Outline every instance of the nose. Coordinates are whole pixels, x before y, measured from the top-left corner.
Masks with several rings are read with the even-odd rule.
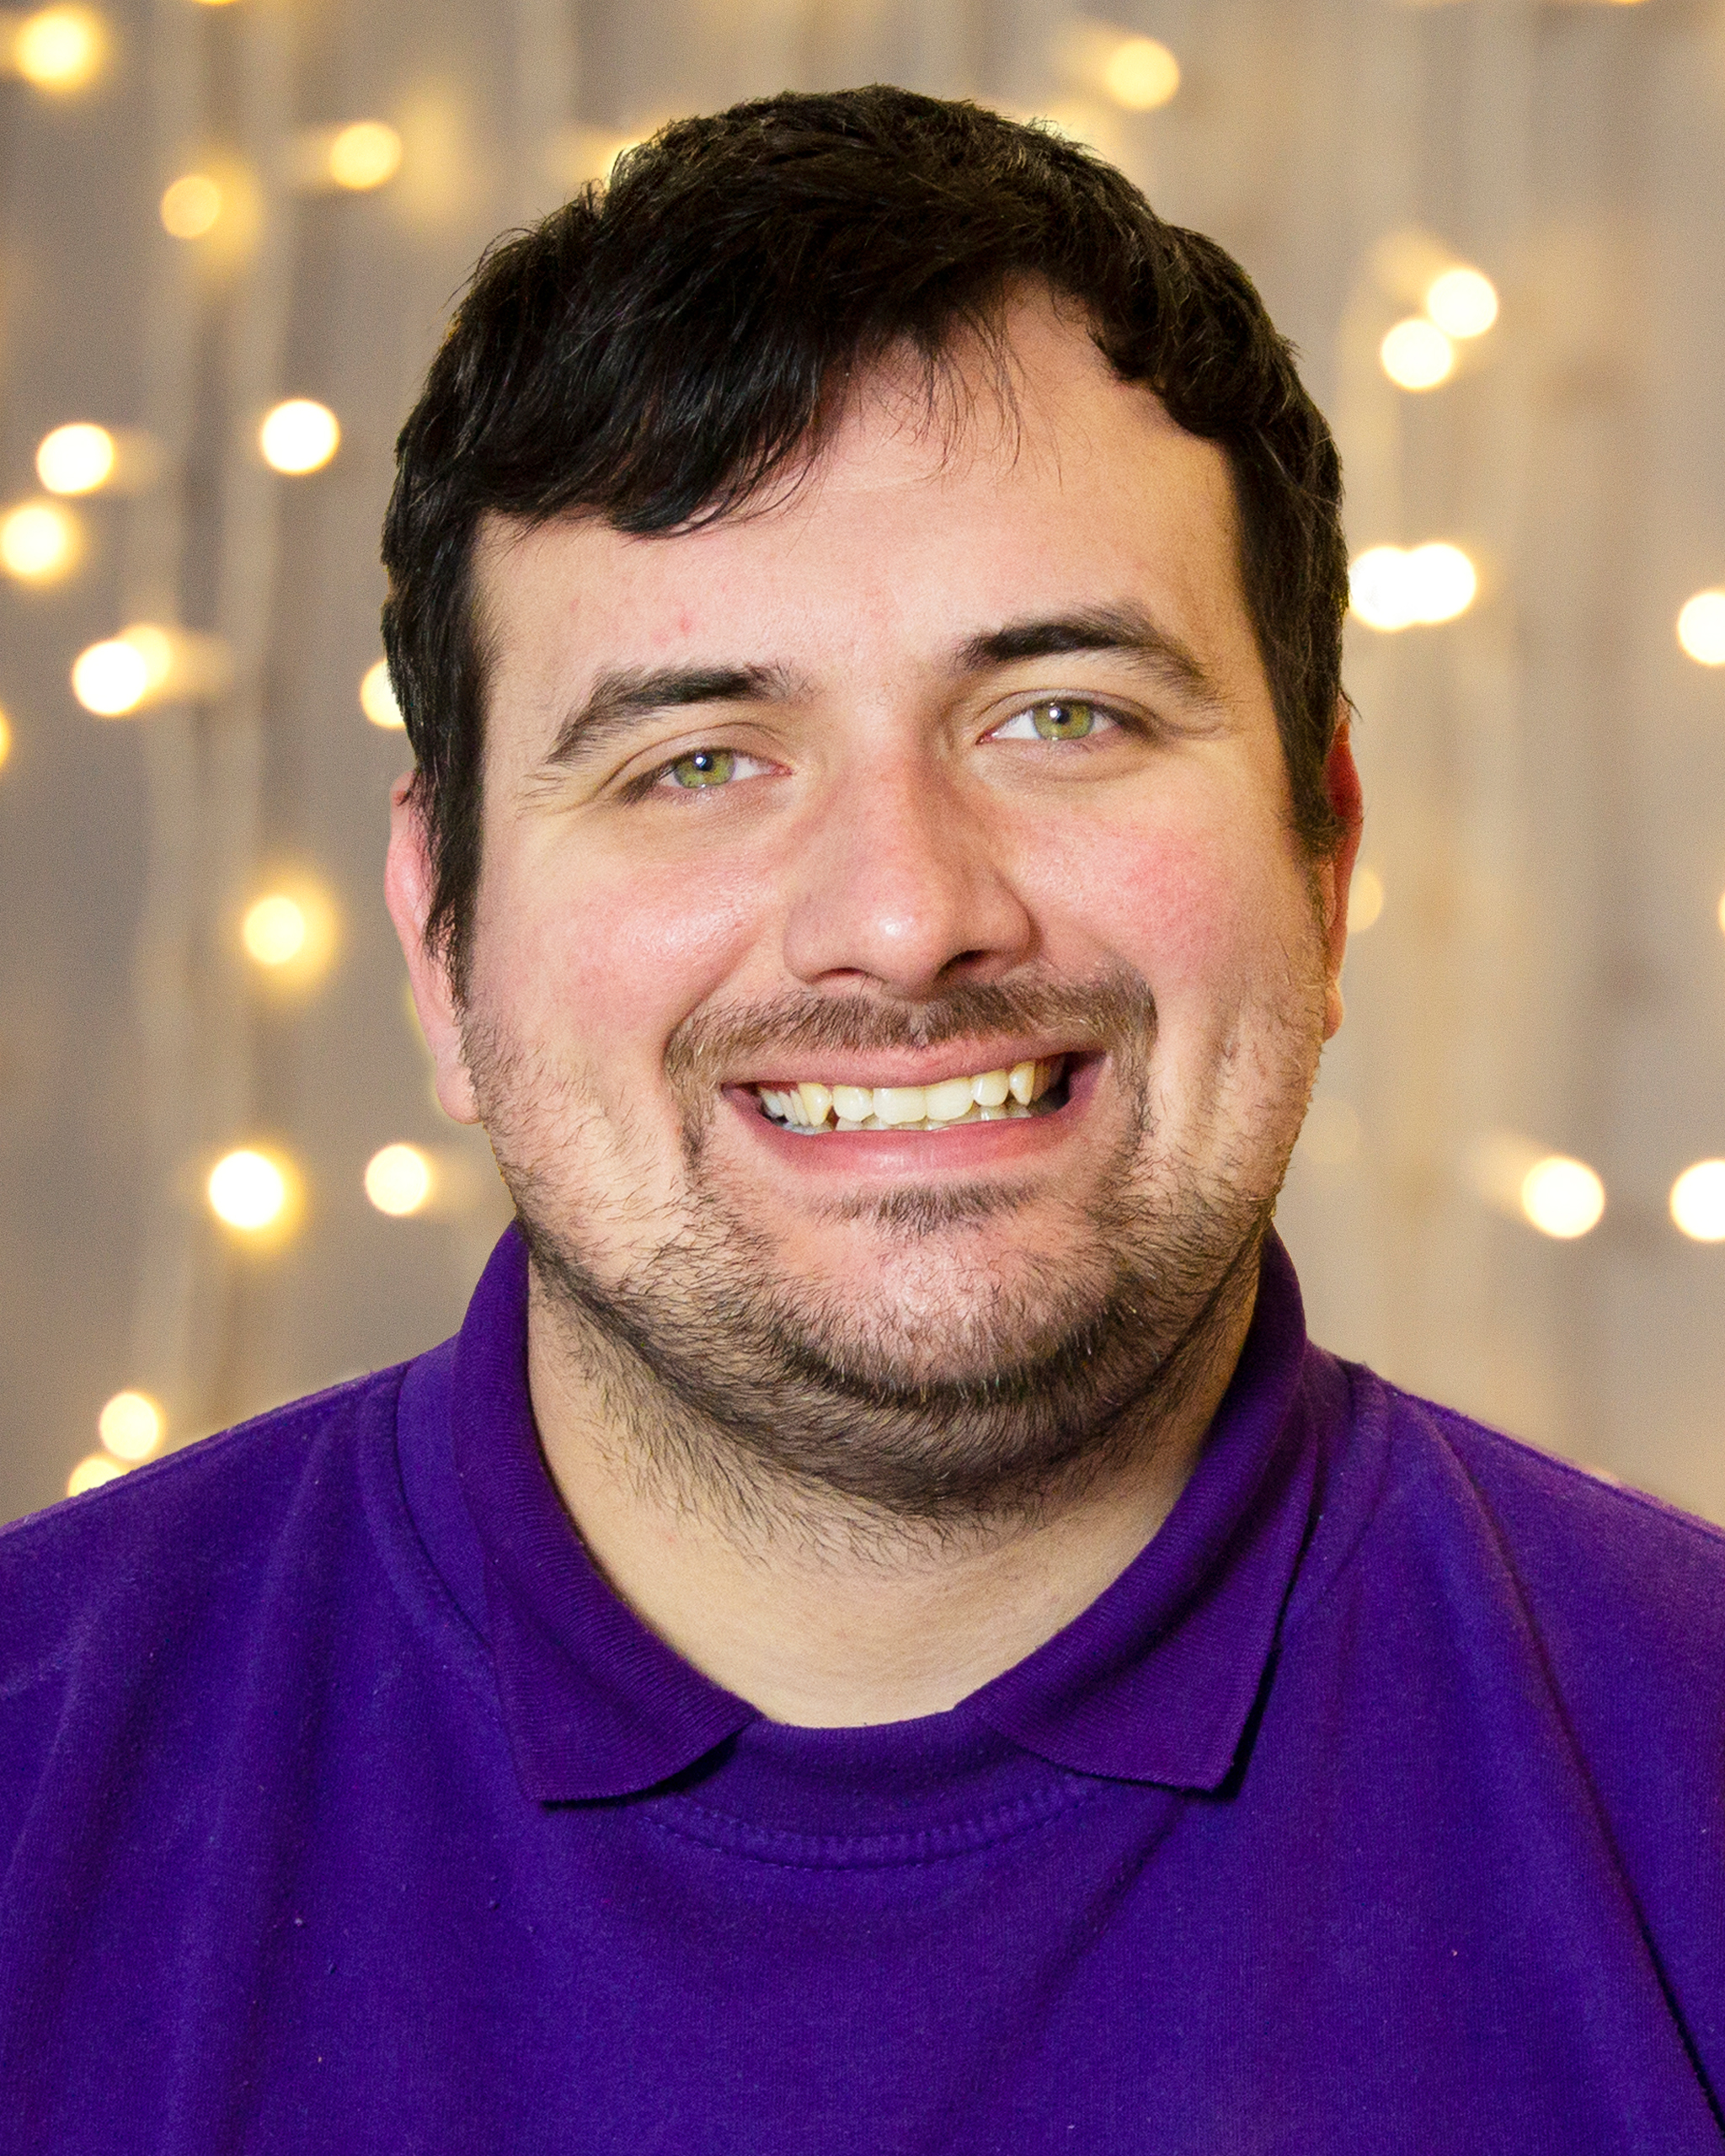
[[[935,760],[909,759],[893,768],[838,774],[799,835],[786,922],[785,959],[789,971],[809,985],[878,992],[905,1001],[927,1001],[960,980],[986,982],[1000,978],[1029,957],[1036,937],[1033,918],[1012,883],[1001,834],[985,802],[970,798]]]

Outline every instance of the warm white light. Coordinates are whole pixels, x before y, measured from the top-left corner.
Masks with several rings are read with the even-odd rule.
[[[308,926],[304,909],[294,898],[276,892],[260,898],[246,911],[242,926],[242,939],[248,955],[259,964],[274,968],[286,964],[301,954],[307,942]]]
[[[74,694],[83,708],[102,718],[127,715],[140,707],[149,687],[149,669],[144,655],[131,643],[120,638],[100,641],[81,654],[72,667],[71,679]]]
[[[0,767],[3,767],[8,759],[12,745],[12,730],[8,718],[3,710],[0,708]]]
[[[328,174],[338,187],[352,191],[368,191],[387,184],[399,169],[403,155],[403,141],[395,128],[378,120],[361,120],[340,129],[330,143],[328,157]]]
[[[420,1211],[430,1196],[435,1178],[431,1162],[419,1149],[403,1142],[386,1145],[373,1156],[365,1170],[364,1183],[366,1197],[379,1211],[394,1217],[405,1217]]]
[[[1108,57],[1103,70],[1103,86],[1114,101],[1130,110],[1145,111],[1158,109],[1171,101],[1180,87],[1181,73],[1178,60],[1167,45],[1149,36],[1132,36],[1123,40]]]
[[[1709,1242],[1725,1241],[1725,1160],[1710,1159],[1692,1165],[1676,1178],[1670,1193],[1669,1205],[1672,1219],[1681,1232],[1693,1240]]]
[[[1363,864],[1356,866],[1350,885],[1347,915],[1347,926],[1351,936],[1363,933],[1375,924],[1382,912],[1386,892],[1381,878],[1372,867]]]
[[[147,1458],[159,1444],[165,1430],[165,1419],[158,1405],[148,1395],[129,1390],[115,1394],[102,1408],[99,1419],[99,1436],[108,1452],[121,1461],[135,1463]]]
[[[249,958],[267,975],[272,991],[302,991],[321,981],[336,954],[339,918],[328,891],[316,877],[296,872],[282,874],[280,881],[253,899],[237,923],[238,941]]]
[[[97,1453],[80,1460],[72,1471],[67,1484],[67,1495],[76,1497],[120,1477],[126,1470],[120,1462],[107,1455]]]
[[[239,1149],[222,1157],[211,1171],[206,1188],[211,1209],[223,1223],[243,1232],[257,1233],[279,1225],[288,1209],[291,1193],[282,1166],[265,1154],[252,1149]]]
[[[1519,1201],[1524,1215],[1531,1225],[1548,1236],[1568,1241],[1589,1233],[1600,1219],[1606,1203],[1604,1186],[1597,1173],[1583,1161],[1553,1154],[1537,1161],[1528,1169],[1520,1183]]]
[[[219,219],[223,205],[223,191],[218,182],[206,173],[193,172],[179,177],[168,186],[160,200],[159,214],[162,224],[170,236],[182,239],[195,239],[209,232]]]
[[[86,7],[58,5],[45,8],[28,15],[18,27],[13,41],[12,62],[19,74],[37,88],[55,92],[70,92],[82,87],[93,76],[102,59],[104,40],[102,19]]]
[[[1477,592],[1477,574],[1464,551],[1445,542],[1430,542],[1409,550],[1385,546],[1368,549],[1350,567],[1350,603],[1354,614],[1369,627],[1391,632],[1415,625],[1434,625],[1458,617],[1472,602]]]
[[[93,423],[74,422],[53,429],[39,445],[35,462],[38,476],[44,488],[52,494],[82,495],[99,489],[113,476],[118,451],[115,438],[108,430]]]
[[[265,462],[274,469],[285,474],[301,475],[317,471],[328,463],[336,452],[340,439],[340,427],[333,411],[320,403],[307,398],[291,398],[277,404],[269,412],[260,426],[259,441]]]
[[[79,703],[93,715],[108,718],[127,716],[140,708],[168,679],[174,663],[174,642],[167,632],[153,625],[140,624],[86,648],[73,664],[71,678],[73,692]]]
[[[1499,306],[1498,293],[1490,280],[1476,269],[1459,265],[1439,275],[1428,288],[1425,298],[1426,311],[1433,322],[1452,339],[1466,339],[1483,334],[1496,321]]]
[[[1725,664],[1725,590],[1706,590],[1694,595],[1680,609],[1676,623],[1679,643],[1686,654],[1699,664],[1710,666]]]
[[[379,659],[366,670],[360,683],[359,701],[365,717],[373,726],[386,729],[400,729],[405,725],[394,694],[386,660]]]
[[[1430,542],[1413,548],[1406,559],[1414,622],[1433,626],[1457,617],[1471,606],[1477,592],[1477,575],[1471,559],[1461,549],[1446,542]]]
[[[9,575],[23,582],[47,583],[63,576],[75,565],[79,553],[79,526],[71,512],[51,502],[29,502],[14,508],[0,519],[0,566]]]
[[[1442,384],[1454,370],[1455,353],[1451,339],[1434,323],[1422,317],[1411,317],[1395,325],[1384,337],[1379,350],[1383,371],[1397,387],[1411,392],[1426,391]]]
[[[1392,546],[1378,546],[1365,551],[1349,567],[1350,608],[1366,626],[1384,632],[1396,632],[1408,627],[1414,619],[1407,576],[1406,549]]]

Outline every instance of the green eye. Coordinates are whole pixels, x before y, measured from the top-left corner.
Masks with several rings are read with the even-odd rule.
[[[1029,715],[1039,739],[1052,741],[1083,739],[1095,730],[1097,715],[1093,707],[1083,702],[1047,702],[1033,707]]]
[[[733,777],[737,760],[735,752],[727,750],[699,750],[677,759],[670,768],[670,775],[676,786],[691,789],[724,785]]]

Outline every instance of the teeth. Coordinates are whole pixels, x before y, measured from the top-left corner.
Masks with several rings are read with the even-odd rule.
[[[873,1089],[873,1113],[882,1123],[894,1128],[926,1120],[927,1115],[927,1089],[920,1086],[905,1087],[877,1087]]]
[[[804,1135],[827,1130],[934,1129],[964,1122],[1021,1118],[1031,1114],[1065,1070],[1064,1057],[1044,1060],[1027,1060],[970,1077],[957,1076],[929,1086],[868,1088],[804,1081],[788,1089],[757,1088],[763,1107],[771,1118]]]
[[[924,1090],[926,1118],[931,1122],[947,1123],[961,1119],[975,1103],[975,1082],[961,1077],[938,1083]]]

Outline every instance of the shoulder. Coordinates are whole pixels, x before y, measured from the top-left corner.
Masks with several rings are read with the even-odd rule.
[[[1555,1689],[1578,1739],[1610,1749],[1649,1742],[1655,1751],[1717,1759],[1725,1732],[1725,1532],[1651,1497],[1616,1485],[1452,1410],[1402,1391],[1357,1366],[1342,1366],[1352,1396],[1347,1441],[1332,1470],[1336,1525],[1318,1594],[1371,1577],[1378,1592],[1418,1598],[1460,1653],[1525,1653],[1527,1675]]]
[[[307,1545],[339,1537],[359,1524],[360,1461],[391,1433],[404,1364],[298,1401],[0,1529],[0,1709],[56,1672],[63,1678],[105,1642],[135,1656],[211,1620],[280,1561],[284,1545]]]
[[[1577,1622],[1591,1614],[1619,1638],[1642,1630],[1684,1663],[1698,1647],[1714,1672],[1725,1667],[1725,1531],[1642,1492],[1630,1489],[1435,1403],[1384,1386],[1391,1439],[1411,1468],[1423,1451],[1429,1471],[1457,1481],[1494,1527],[1505,1558],[1534,1603],[1553,1615],[1570,1612]]]

